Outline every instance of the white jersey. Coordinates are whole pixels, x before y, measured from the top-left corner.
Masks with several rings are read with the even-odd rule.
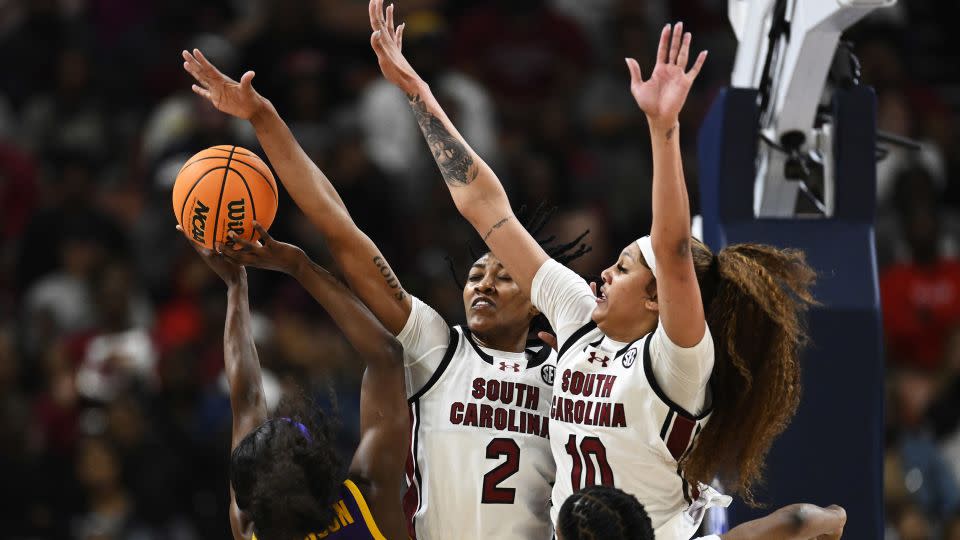
[[[701,343],[687,350],[671,343],[662,327],[635,342],[625,343],[609,339],[590,319],[597,300],[581,277],[554,261],[548,260],[534,277],[531,297],[534,305],[544,313],[557,333],[560,349],[551,410],[551,445],[557,468],[557,476],[552,495],[552,518],[556,520],[560,505],[569,496],[584,487],[599,484],[617,487],[637,497],[649,515],[654,529],[658,529],[690,506],[699,496],[699,491],[682,477],[678,463],[708,420],[707,385],[713,362],[713,342],[708,328]],[[657,539],[687,538],[692,535],[664,534]],[[685,403],[680,406],[669,395]]]
[[[550,539],[553,529],[549,514],[551,487],[556,474],[549,442],[549,417],[556,356],[548,346],[518,354],[479,348],[466,327],[449,327],[437,312],[413,297],[413,310],[398,339],[405,347],[406,380],[412,424],[411,450],[407,468],[408,490],[403,500],[412,539],[474,539],[509,538]]]

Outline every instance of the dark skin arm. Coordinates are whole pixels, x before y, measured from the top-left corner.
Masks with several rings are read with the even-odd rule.
[[[227,284],[227,311],[224,328],[224,354],[225,370],[230,390],[232,420],[231,452],[243,438],[267,419],[267,413],[261,377],[261,369],[253,337],[248,298],[247,276],[244,268],[210,250],[189,241],[205,263]],[[248,540],[253,534],[252,523],[245,519],[236,504],[232,486],[230,492],[230,524],[234,540]]]
[[[254,224],[261,241],[254,243],[233,237],[239,249],[221,248],[223,257],[239,264],[284,272],[294,277],[328,313],[366,363],[361,389],[361,413],[360,442],[350,464],[349,475],[358,480],[380,528],[388,538],[404,538],[406,534],[405,521],[399,499],[406,455],[410,428],[408,414],[402,413],[406,408],[402,348],[399,343],[355,295],[335,277],[314,262],[298,247],[274,240],[259,224]]]
[[[843,508],[835,505],[825,508],[810,504],[794,504],[782,508],[765,517],[745,523],[721,536],[722,540],[840,540],[846,521],[846,514]]]
[[[252,84],[255,73],[248,70],[237,82],[222,73],[197,49],[192,52],[182,51],[184,69],[195,78],[194,92],[207,99],[220,111],[249,121],[279,178],[297,205],[323,236],[331,253],[343,271],[350,286],[389,331],[396,335],[403,329],[412,309],[412,300],[374,242],[358,228],[332,184],[301,147],[271,102],[258,93]]]

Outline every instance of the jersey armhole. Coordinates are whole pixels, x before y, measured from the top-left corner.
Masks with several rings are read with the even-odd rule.
[[[679,415],[693,421],[700,421],[707,417],[712,411],[712,403],[697,415],[691,413],[671,400],[662,389],[657,382],[652,367],[652,361],[650,353],[650,346],[654,333],[652,332],[646,337],[643,348],[643,363],[644,373],[650,386],[659,399],[673,411]]]
[[[454,326],[449,326],[449,339],[448,344],[440,363],[428,381],[414,394],[407,400],[409,405],[418,400],[433,387],[445,371],[453,357],[459,344],[460,336]]]
[[[564,353],[574,344],[585,335],[597,327],[597,323],[591,320],[572,334],[562,345],[559,349],[557,354],[558,362]]]

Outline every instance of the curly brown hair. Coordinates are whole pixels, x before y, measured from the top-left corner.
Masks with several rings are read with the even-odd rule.
[[[691,248],[707,321],[715,344],[715,361],[711,381],[713,396],[713,412],[691,452],[681,460],[681,466],[687,480],[708,483],[717,475],[730,492],[739,494],[749,505],[756,506],[752,487],[762,479],[765,458],[774,439],[787,427],[798,407],[801,392],[799,354],[807,339],[804,317],[806,310],[817,303],[810,292],[817,273],[807,264],[802,251],[749,243],[728,246],[714,256],[706,245],[694,239]]]

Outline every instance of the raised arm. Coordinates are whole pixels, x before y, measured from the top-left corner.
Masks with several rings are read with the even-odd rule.
[[[192,53],[183,50],[184,67],[196,80],[193,90],[223,112],[250,121],[258,139],[284,186],[298,206],[323,235],[332,254],[344,272],[352,288],[388,329],[395,334],[400,333],[411,311],[411,300],[388,263],[372,240],[357,227],[335,189],[323,173],[306,154],[270,101],[258,94],[251,84],[255,73],[248,70],[237,83],[222,73],[206,59],[200,51],[195,49]]]
[[[267,414],[258,356],[253,337],[248,298],[247,276],[244,268],[191,241],[190,243],[202,258],[227,285],[227,310],[224,328],[224,353],[225,371],[229,385],[232,420],[231,452],[244,437],[267,419]],[[231,487],[230,523],[234,538],[238,540],[250,537],[250,531],[244,531],[239,510]]]
[[[395,29],[392,4],[384,10],[382,0],[371,0],[369,6],[372,31],[371,42],[384,76],[407,95],[412,110],[458,210],[472,225],[503,264],[521,289],[530,294],[533,276],[549,257],[536,241],[516,219],[501,183],[491,169],[469,146],[453,125],[432,94],[428,84],[420,78],[401,53],[403,25]]]
[[[404,387],[402,349],[398,342],[351,291],[327,271],[315,263],[298,247],[274,240],[260,225],[255,223],[261,242],[253,243],[237,237],[232,237],[239,247],[236,251],[229,248],[222,249],[223,256],[237,263],[285,272],[294,277],[329,314],[366,365],[361,391],[361,421],[360,444],[352,462],[350,472],[371,482],[375,490],[383,489],[392,496],[396,495],[403,472],[406,454],[395,450],[409,437],[409,419],[406,413],[406,397]]]
[[[657,296],[660,320],[669,339],[680,347],[692,347],[700,342],[705,332],[704,313],[691,252],[691,237],[689,199],[683,174],[679,140],[678,116],[690,89],[706,58],[706,51],[700,53],[693,67],[687,72],[691,33],[684,34],[682,22],[673,27],[666,25],[662,31],[655,67],[648,81],[643,81],[639,65],[635,59],[626,59],[631,75],[631,91],[639,106],[646,114],[650,130],[653,160],[653,182],[652,195],[653,217],[650,238],[657,262]]]

